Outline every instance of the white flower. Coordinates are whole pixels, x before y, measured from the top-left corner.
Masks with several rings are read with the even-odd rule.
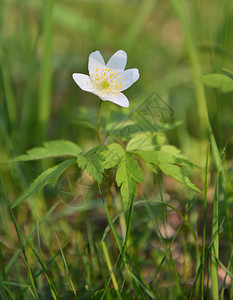
[[[124,71],[126,65],[127,59],[127,54],[123,50],[119,50],[110,58],[106,65],[102,56],[99,51],[92,52],[89,57],[89,61],[88,66],[90,76],[84,74],[76,73],[72,75],[74,80],[81,89],[95,94],[104,101],[110,101],[120,106],[125,107],[129,107],[129,102],[126,96],[120,92],[131,86],[134,82],[138,80],[139,76],[138,69],[135,68]]]

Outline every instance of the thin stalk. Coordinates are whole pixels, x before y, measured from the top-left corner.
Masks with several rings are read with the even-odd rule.
[[[43,270],[47,280],[49,287],[51,293],[54,300],[58,300],[56,289],[51,277],[48,272],[47,267],[40,252],[42,251],[40,249],[38,254],[36,250],[32,245],[29,245],[34,254],[41,266]],[[40,247],[39,244],[38,246]]]
[[[116,292],[118,300],[122,300],[122,298],[120,294],[117,282],[113,269],[109,255],[106,245],[104,241],[101,241],[101,243],[103,251],[106,261],[109,272],[111,277],[115,292]]]
[[[229,142],[227,142],[222,152],[220,163],[218,169],[217,175],[216,177],[215,190],[213,202],[212,226],[212,241],[214,238],[213,244],[211,250],[211,269],[212,291],[212,298],[213,300],[217,300],[219,298],[218,279],[218,271],[219,249],[219,222],[218,224],[219,210],[218,206],[219,198],[219,183],[221,167],[222,160],[226,150],[228,143]],[[214,239],[215,235],[217,237]]]
[[[118,247],[120,252],[122,253],[121,244],[121,240],[114,225],[112,220],[110,214],[108,207],[103,197],[103,195],[99,184],[98,182],[98,186],[99,190],[103,203],[108,219],[114,235]]]
[[[184,253],[183,270],[183,280],[186,288],[187,284],[187,263],[188,251],[187,238],[188,232],[187,228],[188,229],[186,225],[185,224],[184,231]],[[186,210],[184,218],[185,223],[189,222],[188,221],[188,204],[186,204],[185,209]]]
[[[43,31],[43,53],[41,70],[40,79],[40,90],[38,110],[38,118],[40,129],[41,127],[40,136],[42,142],[46,136],[46,130],[48,122],[50,116],[51,104],[51,88],[52,66],[51,67],[52,59],[52,17],[54,4],[54,0],[49,0],[44,2]]]
[[[70,274],[67,263],[66,264],[66,260],[61,246],[58,238],[55,232],[55,235],[60,251],[64,265],[66,274],[67,274],[68,279],[70,283],[70,285],[73,291],[75,296],[76,296],[76,293],[72,280],[70,276]]]
[[[203,229],[202,248],[202,272],[201,291],[201,299],[203,300],[204,298],[204,272],[205,254],[205,249],[206,231],[206,215],[207,197],[208,179],[208,168],[209,160],[210,146],[208,146],[207,151],[206,161],[205,180],[204,196],[203,211]]]
[[[111,220],[113,220],[114,216],[114,212],[112,202],[113,198],[112,200],[112,193],[110,188],[111,186],[111,178],[109,183],[108,183],[107,200],[107,204]],[[110,236],[112,244],[113,253],[115,258],[118,256],[118,253],[115,240],[114,238],[114,234],[112,230],[110,232]]]
[[[3,194],[6,201],[7,202],[11,217],[13,221],[15,228],[19,241],[21,249],[23,254],[24,260],[25,265],[31,285],[33,298],[39,300],[39,296],[38,296],[35,284],[34,278],[31,271],[29,263],[24,246],[21,234],[20,233],[19,228],[18,226],[12,210],[11,207],[10,201],[7,193],[5,183],[2,176],[1,171],[0,174],[0,181],[2,188]]]
[[[124,264],[127,272],[132,283],[132,284],[136,284],[137,286],[141,286],[146,293],[153,299],[156,299],[152,292],[147,284],[143,282],[138,280],[136,276],[134,275],[130,269],[130,265],[128,261],[125,258]],[[103,196],[102,192],[100,188],[100,185],[98,184],[99,191],[101,196],[106,213],[111,227],[118,247],[121,255],[122,256],[123,249],[121,245],[122,240],[118,234],[116,229],[110,216],[110,215],[107,204],[104,199]],[[127,248],[125,251],[125,255],[127,252]]]
[[[128,238],[130,233],[130,231],[132,220],[133,209],[134,197],[131,202],[130,211],[129,209],[129,214],[127,222],[127,226],[126,231],[125,239],[123,247],[122,254],[123,261],[125,261],[125,255],[127,247]],[[133,194],[134,196],[134,193]]]
[[[103,144],[103,141],[101,136],[100,127],[100,115],[102,103],[102,100],[100,100],[98,111],[97,122],[97,136],[100,144]]]
[[[219,291],[218,286],[218,268],[219,248],[218,225],[218,203],[219,183],[219,169],[218,171],[216,180],[215,191],[213,206],[212,227],[212,240],[215,235],[216,235],[216,237],[213,243],[211,250],[211,271],[212,291],[212,296],[213,300],[217,300],[218,298]]]
[[[228,265],[226,270],[225,268],[226,273],[224,277],[224,278],[220,294],[220,299],[223,300],[224,300],[224,294],[226,279],[228,275],[230,276],[229,274],[232,262],[233,255],[233,251],[232,251],[230,259]],[[233,279],[233,274],[231,277],[232,281]],[[232,299],[231,295],[230,294],[230,299]]]

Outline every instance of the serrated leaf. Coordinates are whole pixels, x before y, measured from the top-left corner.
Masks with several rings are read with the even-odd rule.
[[[160,163],[164,163],[181,164],[187,161],[186,160],[180,157],[177,157],[170,153],[161,151],[134,151],[133,153],[145,160],[146,162],[154,164]]]
[[[16,162],[23,161],[38,160],[47,158],[72,156],[75,157],[80,153],[82,152],[80,148],[75,144],[72,142],[64,140],[58,140],[56,141],[45,142],[43,147],[38,147],[27,151],[27,154],[19,156],[8,162]]]
[[[93,176],[93,179],[97,181],[99,183],[101,183],[103,178],[103,174],[104,170],[102,162],[103,162],[103,158],[102,155],[96,152],[97,153],[87,154],[81,154],[77,156],[77,163],[79,167],[83,170],[85,170],[86,169],[88,174],[91,176]]]
[[[205,75],[200,78],[200,82],[208,86],[216,88],[222,88],[220,89],[224,92],[228,92],[233,90],[233,79],[226,75],[213,73],[214,74],[211,74]]]
[[[140,150],[148,151],[158,149],[161,145],[165,143],[166,139],[165,135],[163,134],[159,134],[155,135],[150,133],[147,133],[143,132],[145,133],[140,133],[135,135],[128,143],[126,149],[127,151]]]
[[[137,187],[136,182],[140,182],[142,183],[144,178],[143,173],[136,160],[130,153],[125,153],[125,154],[121,159],[120,163],[119,163],[116,175],[116,180],[118,187],[121,187],[120,191],[123,199],[124,208],[126,211],[129,207],[133,197],[137,192]]]
[[[120,159],[121,159],[125,152],[123,148],[118,144],[117,143],[113,143],[108,146],[106,151],[104,151],[101,153],[104,159],[103,164],[102,162],[104,170],[105,169],[108,169],[113,168],[118,162],[119,164]]]
[[[99,154],[101,153],[107,149],[107,146],[103,145],[100,145],[96,146],[91,149],[86,153],[84,154],[87,156],[89,156],[95,153],[99,153]]]
[[[181,150],[176,147],[172,145],[163,145],[162,147],[161,145],[160,151],[163,152],[169,153],[173,155],[177,158],[181,160],[182,162],[183,163],[184,163],[192,167],[200,168],[199,166],[194,164],[188,160],[188,158],[181,153]]]
[[[54,186],[60,176],[76,159],[69,159],[53,167],[48,169],[39,175],[33,182],[21,197],[18,198],[11,208],[15,207],[25,200],[30,197],[35,197],[41,190],[46,184],[50,183]]]
[[[171,154],[171,153],[159,151],[139,151],[135,152],[135,154],[142,158],[147,164],[154,173],[158,173],[154,166],[158,168],[163,172],[170,177],[196,191],[200,192],[200,191],[195,185],[191,183],[189,179],[181,168],[174,164],[179,164],[188,163],[187,159],[182,157],[178,157]],[[169,149],[174,152],[177,153],[177,148],[173,149]]]
[[[156,166],[163,172],[168,176],[171,177],[177,181],[198,192],[201,192],[189,179],[185,174],[185,172],[179,166],[168,163],[157,163]]]

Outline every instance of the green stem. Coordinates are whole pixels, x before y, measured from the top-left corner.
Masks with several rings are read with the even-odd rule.
[[[50,115],[51,107],[51,91],[52,73],[52,69],[51,65],[52,61],[52,38],[53,34],[52,30],[53,22],[53,18],[54,0],[49,0],[44,2],[43,21],[43,53],[41,69],[40,80],[40,91],[38,107],[38,118],[40,129],[40,135],[39,137],[43,142],[46,137],[46,131]]]
[[[133,209],[134,197],[133,195],[133,197],[131,201],[131,205],[130,207],[129,214],[127,222],[127,227],[126,232],[125,239],[122,252],[122,258],[124,262],[125,260],[126,251],[127,247],[127,244],[130,232],[132,220]],[[134,195],[134,192],[133,194]]]
[[[104,241],[101,241],[101,243],[103,251],[106,261],[107,265],[112,281],[117,297],[120,300],[122,300],[122,298],[120,294],[119,289],[117,282],[112,265],[109,255],[106,245]]]
[[[102,100],[100,100],[98,111],[97,122],[97,133],[98,139],[100,144],[103,144],[103,142],[100,131],[100,114],[101,110]]]
[[[184,253],[183,270],[183,279],[185,287],[187,286],[187,262],[188,254],[187,237],[188,233],[187,228],[187,226],[185,226],[184,231]],[[186,224],[188,221],[188,204],[186,204],[185,209],[185,214],[184,219]]]
[[[205,251],[206,233],[206,216],[207,198],[208,180],[208,168],[209,160],[210,146],[208,146],[207,151],[206,163],[205,178],[205,184],[204,195],[203,214],[203,229],[202,254],[202,272],[201,291],[201,299],[204,300],[204,278],[205,270],[204,272],[205,256]]]
[[[111,227],[114,234],[115,239],[117,243],[117,245],[119,249],[120,253],[122,253],[121,245],[121,241],[119,236],[115,228],[111,218],[107,204],[104,199],[100,186],[99,182],[98,185],[98,187],[103,203],[108,219]]]
[[[215,187],[215,191],[213,203],[213,207],[212,226],[212,236],[213,244],[211,250],[211,269],[212,289],[212,298],[213,300],[217,300],[219,298],[218,281],[218,269],[219,249],[219,232],[218,215],[219,211],[218,211],[219,191],[219,184],[220,170],[218,170],[217,175]]]

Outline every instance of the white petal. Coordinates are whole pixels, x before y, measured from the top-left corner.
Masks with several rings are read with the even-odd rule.
[[[133,68],[135,69],[129,69],[117,75],[116,80],[116,81],[120,80],[119,81],[122,85],[122,87],[118,90],[122,91],[128,88],[135,82],[139,79],[139,72],[137,68]]]
[[[94,87],[94,86],[89,76],[84,74],[77,73],[73,73],[75,74],[72,74],[72,76],[77,85],[83,90],[85,91],[92,92]]]
[[[88,68],[89,72],[90,75],[95,74],[101,74],[105,66],[105,63],[103,58],[100,52],[98,51],[94,51],[96,52],[92,52],[89,56]]]
[[[119,50],[110,58],[106,65],[108,68],[113,69],[117,72],[121,72],[124,71],[127,61],[127,55],[125,51],[121,50]]]
[[[109,101],[114,103],[122,107],[127,107],[129,106],[129,102],[126,96],[122,93],[110,93],[105,97],[99,97],[104,101]]]

